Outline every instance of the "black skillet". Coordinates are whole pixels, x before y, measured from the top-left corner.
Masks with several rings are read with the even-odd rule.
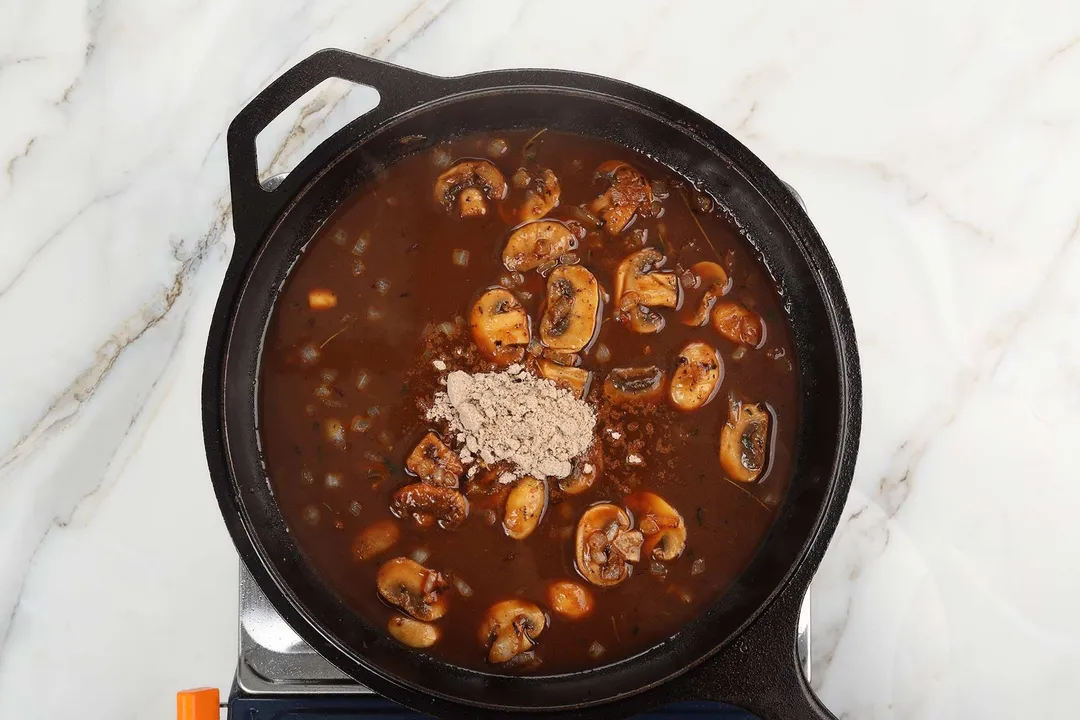
[[[519,710],[559,717],[616,718],[681,700],[715,700],[736,704],[768,720],[832,717],[815,699],[800,671],[795,642],[799,605],[838,521],[851,481],[860,431],[861,383],[853,325],[837,272],[819,236],[794,194],[756,157],[724,131],[688,108],[647,90],[603,77],[555,70],[510,70],[450,78],[432,76],[337,50],[324,50],[301,62],[272,83],[241,111],[229,128],[228,147],[236,242],[210,329],[203,382],[204,433],[209,466],[221,510],[242,559],[279,613],[321,654],[371,689],[417,710],[444,717],[497,718]],[[404,648],[359,618],[315,573],[291,538],[272,494],[261,459],[256,421],[256,386],[263,334],[280,285],[307,241],[336,208],[374,174],[409,153],[447,138],[479,131],[542,127],[604,138],[644,152],[698,184],[735,214],[783,292],[799,358],[802,419],[791,486],[773,528],[753,561],[732,587],[675,637],[631,659],[585,672],[553,676],[509,677],[464,670]],[[371,87],[380,93],[379,105],[326,140],[272,191],[257,179],[255,137],[270,121],[309,90],[333,76]]]

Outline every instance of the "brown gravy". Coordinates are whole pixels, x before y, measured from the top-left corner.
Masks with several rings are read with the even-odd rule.
[[[374,576],[387,559],[414,554],[449,580],[447,614],[436,623],[440,640],[424,652],[461,666],[494,672],[552,673],[578,670],[623,659],[671,636],[729,586],[759,548],[788,486],[799,414],[797,362],[777,289],[732,221],[670,170],[630,150],[595,139],[553,133],[508,132],[467,137],[408,156],[342,206],[311,241],[282,289],[266,337],[261,366],[259,421],[265,462],[276,498],[299,547],[332,587],[370,624],[383,628],[400,612],[377,595]],[[404,472],[405,459],[428,430],[445,431],[423,417],[445,374],[432,361],[472,372],[499,369],[477,353],[465,320],[480,291],[503,282],[518,296],[537,328],[546,281],[536,269],[514,277],[503,265],[502,251],[525,193],[512,180],[519,168],[553,170],[561,185],[560,203],[546,217],[567,221],[582,236],[574,253],[608,295],[598,335],[582,355],[582,366],[594,372],[587,399],[596,409],[605,470],[591,488],[576,496],[553,491],[540,526],[523,541],[506,536],[489,498],[470,495],[469,517],[458,529],[422,528],[407,517],[396,520],[389,509],[392,492],[417,479]],[[634,490],[648,490],[664,498],[685,519],[686,539],[680,558],[662,564],[643,556],[627,580],[609,589],[589,585],[575,568],[574,528],[586,507],[601,501],[617,503]],[[668,400],[617,407],[603,399],[604,380],[613,367],[658,366],[671,376],[680,348],[697,339],[717,349],[724,368],[718,391],[709,403],[691,412],[676,410]],[[677,273],[683,308],[656,308],[666,322],[660,333],[637,334],[613,319],[615,274],[621,260],[648,245],[667,256],[661,269]],[[736,344],[709,325],[694,328],[681,322],[701,296],[688,269],[700,261],[713,261],[726,268],[730,287],[720,301],[737,301],[760,316],[766,330],[758,348]],[[491,604],[513,597],[528,599],[546,612],[546,624],[526,662],[492,666],[477,631]],[[754,482],[732,481],[717,460],[730,394],[769,412],[767,464]],[[586,208],[606,187],[593,171],[611,159],[630,163],[651,181],[655,202],[617,236],[592,226]],[[432,185],[451,160],[489,158],[504,174],[508,188],[505,199],[488,201],[485,216],[467,217],[433,200]],[[550,582],[564,579],[587,585],[595,604],[588,617],[571,621],[552,612],[546,597]],[[390,519],[401,533],[392,548],[372,559],[356,560],[352,547],[360,530]],[[312,290],[332,292],[334,307],[312,310]]]

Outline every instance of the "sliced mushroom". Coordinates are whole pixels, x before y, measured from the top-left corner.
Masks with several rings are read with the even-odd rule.
[[[572,469],[569,475],[559,480],[559,486],[562,491],[571,495],[579,494],[590,488],[603,470],[603,454],[599,443],[594,440],[584,452],[572,461]]]
[[[595,603],[593,596],[589,589],[580,583],[568,580],[561,580],[550,583],[548,587],[548,603],[554,612],[570,620],[579,620],[589,615],[593,610]]]
[[[487,200],[500,200],[505,197],[507,186],[502,174],[494,164],[485,160],[464,160],[451,167],[440,175],[434,185],[434,200],[450,210],[456,200],[459,213],[462,217],[482,215],[487,214]]]
[[[406,468],[426,483],[440,487],[457,488],[464,469],[458,455],[445,445],[436,433],[428,432],[409,455],[406,461]]]
[[[400,532],[397,522],[391,519],[384,519],[375,522],[360,531],[355,538],[352,545],[352,553],[355,559],[363,561],[370,559],[389,550],[399,540]]]
[[[669,562],[679,557],[685,549],[687,533],[683,518],[670,504],[654,493],[641,491],[625,497],[626,506],[634,513],[638,529],[644,534],[643,554],[658,561]]]
[[[559,351],[575,353],[585,348],[592,340],[598,325],[597,318],[600,305],[599,285],[594,275],[586,268],[580,265],[569,265],[555,268],[548,277],[545,313],[540,324],[540,338],[545,346]]]
[[[508,364],[522,360],[524,349],[531,339],[529,319],[523,306],[511,292],[504,288],[491,288],[483,293],[473,306],[470,315],[470,325],[475,343],[482,354],[487,358],[501,364]]]
[[[740,482],[752,482],[758,479],[766,464],[769,426],[769,414],[761,405],[744,403],[731,396],[729,400],[729,418],[721,430],[719,454],[721,468],[730,479]]]
[[[753,348],[760,348],[765,342],[765,324],[761,316],[739,303],[732,302],[718,303],[712,310],[711,318],[713,327],[722,335],[733,342]]]
[[[642,532],[630,529],[631,523],[626,511],[612,503],[599,503],[588,508],[579,520],[576,535],[576,565],[578,570],[587,581],[602,587],[614,586],[625,580],[632,572],[631,563],[640,561],[640,550],[643,543]]]
[[[648,247],[631,254],[620,263],[616,271],[615,284],[615,300],[617,304],[625,292],[637,292],[642,296],[642,300],[653,307],[676,307],[678,303],[678,284],[674,273],[659,270],[665,259],[664,255],[656,248]]]
[[[461,525],[468,516],[469,506],[467,499],[458,491],[450,488],[433,486],[419,481],[400,488],[392,494],[390,507],[395,516],[402,518],[412,518],[419,526],[427,528],[436,524],[445,529],[454,529]]]
[[[626,324],[635,332],[652,333],[661,331],[665,324],[663,316],[651,308],[662,307],[678,307],[678,282],[674,273],[656,270],[664,260],[663,254],[655,248],[645,248],[626,257],[617,268],[615,282],[615,320]]]
[[[554,172],[549,169],[543,169],[538,177],[533,177],[526,190],[525,199],[519,211],[519,221],[526,222],[542,218],[558,205],[561,191],[559,181]]]
[[[388,633],[394,638],[406,646],[414,648],[427,648],[432,646],[439,640],[440,632],[437,626],[408,617],[395,615],[388,621]]]
[[[560,365],[568,367],[578,367],[581,363],[581,359],[578,354],[559,350],[555,350],[541,345],[541,356]]]
[[[614,313],[615,320],[628,326],[632,331],[645,334],[660,332],[666,326],[666,320],[662,314],[654,310],[644,302],[644,298],[636,292],[627,292],[622,295]]]
[[[664,372],[656,366],[634,368],[617,368],[610,371],[604,383],[604,394],[606,398],[617,404],[624,404],[646,402],[656,402],[662,397],[664,390]]]
[[[518,598],[495,603],[488,610],[481,624],[479,631],[480,642],[489,649],[488,660],[493,663],[503,663],[534,648],[536,638],[543,632],[547,621],[542,610],[533,603]]]
[[[540,373],[544,378],[551,380],[558,386],[570,391],[579,399],[583,399],[588,390],[591,379],[591,373],[583,368],[565,366],[544,358],[539,358],[536,363]]]
[[[703,342],[692,342],[685,346],[677,357],[669,388],[669,396],[672,402],[677,408],[687,411],[696,410],[711,401],[720,385],[723,369],[722,360],[715,349]]]
[[[696,281],[696,285],[686,291],[687,298],[684,307],[688,312],[682,319],[682,323],[693,326],[703,326],[708,322],[713,308],[719,298],[725,295],[730,288],[731,282],[723,268],[715,262],[703,261],[697,263],[690,268],[690,272]]]
[[[505,533],[513,539],[522,540],[529,536],[537,527],[542,517],[547,504],[547,490],[545,482],[529,475],[518,480],[507,496],[503,525]]]
[[[636,215],[649,216],[653,199],[650,185],[646,177],[634,167],[621,161],[607,161],[599,166],[596,172],[597,176],[605,178],[609,184],[607,190],[590,204],[589,209],[603,220],[607,232],[612,235],[619,235],[632,221]]]
[[[380,567],[376,577],[376,584],[379,595],[388,603],[399,608],[417,620],[429,622],[441,618],[448,609],[447,591],[449,586],[441,574],[431,570],[406,557],[397,557],[386,562]]]
[[[521,225],[510,234],[502,256],[504,266],[511,272],[526,272],[546,263],[553,262],[562,255],[574,249],[577,245],[577,239],[563,223],[553,220],[541,220]]]

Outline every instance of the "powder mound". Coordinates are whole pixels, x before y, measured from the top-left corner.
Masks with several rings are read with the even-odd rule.
[[[561,478],[570,474],[572,460],[586,450],[592,440],[596,419],[593,409],[568,391],[558,387],[551,380],[535,377],[520,365],[514,363],[503,372],[470,374],[462,371],[451,372],[446,379],[446,390],[435,395],[432,408],[427,412],[427,419],[447,421],[450,432],[461,446],[459,453],[467,464],[477,456],[488,464],[509,460],[520,473],[540,478],[548,477]]]

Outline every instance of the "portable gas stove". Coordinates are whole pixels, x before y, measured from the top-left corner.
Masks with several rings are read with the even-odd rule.
[[[227,703],[223,703],[227,720],[345,720],[379,718],[383,719],[421,717],[411,711],[378,695],[342,672],[312,649],[280,616],[259,588],[245,567],[241,564],[239,590],[239,650],[236,674]],[[739,709],[708,703],[685,703],[642,715],[643,719],[706,717],[727,720],[750,720],[752,716]],[[797,637],[798,652],[805,676],[810,677],[809,629],[810,607],[808,597],[802,606]],[[181,712],[181,720],[204,720],[204,716],[191,712],[186,715]]]

